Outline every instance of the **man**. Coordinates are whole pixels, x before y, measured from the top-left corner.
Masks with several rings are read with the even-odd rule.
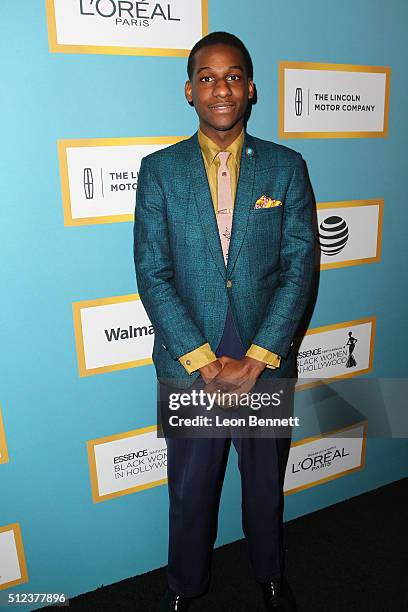
[[[314,240],[312,227],[313,196],[302,156],[288,148],[250,136],[244,129],[248,105],[255,95],[251,57],[242,42],[231,34],[216,31],[200,40],[190,52],[185,97],[199,115],[199,131],[190,138],[142,159],[137,190],[135,224],[135,265],[140,296],[155,330],[153,358],[159,380],[178,381],[189,387],[198,379],[208,386],[222,389],[249,388],[258,380],[296,377],[296,356],[291,346],[310,295],[313,267]],[[187,611],[192,598],[201,596],[209,587],[211,555],[216,536],[219,497],[231,439],[225,438],[167,438],[170,516],[168,574],[169,588],[158,610]],[[272,437],[261,439],[236,436],[232,440],[238,453],[242,484],[243,529],[249,545],[251,565],[256,579],[261,585],[267,610],[293,610],[294,600],[284,574],[282,535],[283,482],[290,441]]]

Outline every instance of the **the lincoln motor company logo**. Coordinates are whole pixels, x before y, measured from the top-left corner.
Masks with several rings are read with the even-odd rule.
[[[93,199],[96,191],[102,198],[111,193],[129,191],[135,191],[137,187],[138,171],[131,170],[125,171],[111,171],[104,168],[97,168],[85,167],[83,170],[83,184],[85,196],[87,200]],[[96,185],[95,183],[94,174],[96,177]]]
[[[338,254],[343,250],[347,243],[349,236],[349,230],[346,221],[338,216],[334,215],[328,217],[323,220],[319,227],[319,233],[318,242],[323,253],[328,256],[333,256]]]
[[[303,108],[303,101],[302,88],[298,87],[297,87],[295,91],[295,112],[296,116],[301,116]]]
[[[93,199],[94,191],[94,185],[93,178],[92,169],[88,167],[84,168],[84,190],[86,199]]]
[[[115,25],[119,26],[132,27],[132,26],[147,27],[154,21],[166,22],[177,21],[181,21],[180,17],[176,14],[176,10],[173,3],[127,0],[77,0],[79,9],[80,15],[90,18],[92,17],[105,20],[113,20]]]

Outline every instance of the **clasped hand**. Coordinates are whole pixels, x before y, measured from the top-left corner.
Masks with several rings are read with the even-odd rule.
[[[215,361],[201,368],[200,372],[205,383],[204,391],[209,394],[213,394],[219,391],[229,392],[233,391],[238,397],[242,394],[250,392],[262,372],[267,364],[246,356],[241,359],[237,359],[227,356],[221,356]],[[228,406],[224,405],[223,408],[232,407],[230,403]]]

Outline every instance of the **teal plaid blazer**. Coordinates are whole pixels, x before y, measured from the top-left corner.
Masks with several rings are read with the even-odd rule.
[[[228,264],[225,268],[214,209],[198,138],[196,132],[192,137],[147,156],[142,161],[137,184],[134,232],[134,254],[138,292],[155,330],[153,360],[159,378],[195,381],[199,373],[188,374],[177,358],[208,342],[215,353],[222,335],[229,302],[237,329],[245,350],[253,343],[280,355],[282,359],[280,370],[265,369],[262,376],[291,376],[296,359],[291,348],[300,321],[310,296],[313,275],[315,242],[313,227],[314,200],[306,166],[300,154],[289,148],[245,134],[235,201]],[[255,202],[262,195],[281,201],[283,206],[254,209]]]

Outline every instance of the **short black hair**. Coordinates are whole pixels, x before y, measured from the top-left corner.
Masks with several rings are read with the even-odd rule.
[[[188,58],[187,68],[188,78],[191,80],[194,68],[194,58],[196,54],[200,49],[214,45],[221,44],[239,49],[243,58],[244,67],[247,74],[248,78],[253,78],[253,65],[251,57],[243,42],[237,36],[226,32],[220,31],[218,32],[213,32],[207,35],[197,42],[192,48]]]

